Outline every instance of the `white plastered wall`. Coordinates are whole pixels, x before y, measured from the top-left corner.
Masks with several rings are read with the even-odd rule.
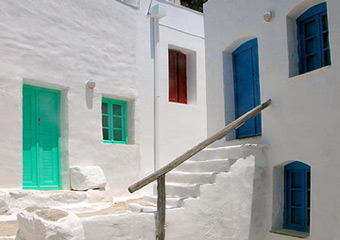
[[[153,5],[160,4],[167,8],[167,15],[160,23],[158,59],[153,54],[152,18],[145,16],[150,2],[146,1],[135,2],[137,7],[118,1],[105,0],[73,2],[45,1],[39,0],[34,2],[4,1],[0,2],[0,26],[2,30],[0,50],[0,108],[1,112],[0,141],[2,148],[0,152],[0,188],[22,188],[22,85],[26,84],[60,90],[61,94],[61,117],[60,148],[62,188],[69,189],[68,167],[79,165],[97,165],[102,167],[107,178],[108,185],[115,197],[128,196],[127,186],[155,170],[154,148],[155,144],[154,120],[156,112],[158,118],[159,128],[157,132],[159,139],[158,150],[159,164],[162,164],[181,153],[206,136],[205,74],[204,61],[203,15],[199,13],[167,2],[153,2]],[[194,62],[196,72],[190,72],[190,81],[194,83],[188,95],[195,95],[196,102],[183,107],[168,103],[168,67],[167,50],[170,44],[189,52],[190,64]],[[101,108],[101,97],[107,97],[128,101],[128,145],[102,143]],[[154,81],[159,82],[160,103],[154,112]],[[85,83],[89,78],[96,82],[96,86],[93,91],[86,88]],[[151,192],[151,187],[137,193],[141,194]],[[155,71],[159,74],[155,80]]]
[[[159,33],[159,41],[156,48],[156,62],[159,67],[156,77],[156,135],[157,147],[156,154],[157,158],[156,163],[157,168],[165,165],[198,143],[206,138],[206,103],[205,80],[205,63],[204,40],[203,18],[201,13],[170,3],[164,2],[159,2],[168,8],[166,16],[160,19],[156,25]],[[188,103],[184,104],[169,102],[169,84],[168,53],[168,49],[173,49],[178,50],[187,55],[187,85]]]
[[[206,65],[207,73],[207,99],[208,135],[225,126],[225,111],[233,111],[232,95],[226,95],[229,100],[225,105],[224,86],[225,75],[232,79],[230,61],[223,63],[223,53],[230,53],[240,44],[251,37],[258,37],[261,98],[262,103],[271,97],[272,105],[262,113],[262,137],[257,138],[231,141],[221,140],[215,146],[229,145],[246,142],[260,142],[269,145],[266,151],[267,167],[265,172],[266,180],[266,202],[265,235],[263,239],[273,240],[297,238],[270,233],[272,227],[278,225],[276,217],[282,206],[278,201],[277,196],[281,194],[281,202],[283,188],[275,172],[283,169],[283,165],[293,161],[301,161],[311,166],[312,176],[312,198],[311,227],[309,240],[329,239],[336,240],[340,238],[340,232],[338,227],[340,212],[340,203],[334,200],[340,196],[340,191],[338,187],[339,177],[338,171],[340,164],[337,150],[340,139],[339,121],[340,117],[339,98],[340,83],[339,78],[340,41],[339,16],[340,2],[336,0],[327,0],[330,35],[331,59],[333,65],[301,75],[296,75],[294,68],[296,61],[296,52],[294,47],[296,34],[291,21],[305,10],[322,1],[278,0],[270,1],[258,0],[254,1],[242,0],[232,0],[228,1],[209,1],[205,6]],[[263,14],[268,11],[272,11],[276,14],[274,20],[268,23],[264,21]],[[226,87],[229,94],[233,94],[232,85]]]
[[[68,167],[75,165],[97,165],[102,167],[107,178],[108,186],[115,195],[127,194],[127,185],[138,176],[138,167],[140,163],[139,136],[139,116],[138,90],[136,85],[135,56],[136,28],[136,9],[116,1],[83,1],[77,2],[37,1],[32,2],[12,1],[1,1],[0,6],[1,43],[0,50],[1,54],[0,65],[1,70],[0,83],[1,132],[0,143],[3,148],[0,152],[0,188],[21,188],[22,184],[22,85],[27,84],[61,90],[61,162],[62,188],[69,189]],[[129,127],[129,133],[130,141],[128,145],[106,144],[102,143],[101,118],[101,96],[111,97],[128,101],[128,113],[131,120]],[[85,89],[85,82],[88,78],[97,82],[94,90]]]

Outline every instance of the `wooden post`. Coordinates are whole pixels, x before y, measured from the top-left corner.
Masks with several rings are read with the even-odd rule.
[[[157,196],[158,194],[157,202],[157,207],[156,226],[156,240],[164,240],[165,238],[165,225],[166,205],[166,200],[165,181],[165,175],[161,175],[157,180]]]

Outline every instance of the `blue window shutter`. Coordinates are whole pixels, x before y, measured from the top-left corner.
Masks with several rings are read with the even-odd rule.
[[[259,73],[258,56],[257,39],[252,39],[243,44],[236,49],[232,54],[233,58],[234,85],[235,113],[236,119],[256,106],[260,104],[260,96]],[[236,130],[236,137],[241,138],[257,136],[261,135],[261,116],[259,115],[254,118],[247,120],[241,127]]]
[[[285,167],[285,194],[284,227],[288,229],[309,232],[310,212],[310,166],[299,162],[293,162]]]
[[[326,66],[331,64],[330,57],[329,35],[328,24],[328,18],[327,13],[326,11],[322,13],[319,18],[320,24],[321,40],[320,38],[321,43],[322,55],[322,66]]]
[[[260,90],[259,71],[258,54],[258,50],[257,43],[256,41],[256,47],[255,45],[252,49],[252,58],[253,66],[252,64],[253,70],[252,68],[253,74],[254,94],[254,107],[259,105],[261,104],[260,95]],[[261,135],[262,131],[261,124],[261,114],[260,114],[255,117],[255,134],[256,136]]]
[[[326,3],[321,3],[311,8],[305,12],[297,19],[298,37],[299,61],[299,65],[300,73],[308,72],[331,64],[330,59],[329,36],[328,29],[327,8]]]

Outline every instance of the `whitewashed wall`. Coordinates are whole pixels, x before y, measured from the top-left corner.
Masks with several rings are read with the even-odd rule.
[[[282,176],[283,166],[291,161],[301,161],[311,166],[312,176],[312,198],[311,227],[309,239],[314,240],[326,239],[335,240],[340,238],[340,232],[338,227],[340,212],[340,204],[337,200],[340,195],[340,191],[338,187],[339,177],[338,171],[340,164],[337,148],[340,141],[340,130],[339,126],[340,112],[339,104],[340,100],[339,92],[340,88],[339,74],[340,54],[340,20],[339,16],[340,2],[336,0],[327,0],[330,35],[331,57],[332,65],[302,75],[294,76],[294,56],[297,52],[296,48],[291,46],[296,45],[295,30],[290,27],[297,17],[308,8],[323,1],[315,0],[288,0],[284,1],[278,0],[269,1],[259,0],[254,1],[242,0],[216,1],[212,0],[205,4],[206,65],[207,75],[207,98],[208,134],[211,134],[225,125],[225,110],[227,120],[231,121],[233,117],[233,92],[232,85],[226,86],[227,99],[224,103],[224,78],[232,79],[231,63],[230,54],[242,43],[254,37],[258,37],[261,98],[262,102],[272,98],[272,105],[262,114],[262,137],[250,139],[229,141],[222,140],[215,145],[229,145],[241,142],[260,142],[268,144],[267,152],[266,189],[267,196],[265,226],[263,239],[297,239],[293,237],[288,237],[268,232],[273,228],[282,227],[282,187],[283,183]],[[272,22],[268,23],[263,20],[263,14],[267,11],[275,12],[275,18]]]
[[[167,15],[159,20],[158,24],[159,32],[159,42],[156,48],[156,63],[158,67],[156,78],[157,83],[156,90],[156,136],[157,148],[156,153],[157,159],[156,167],[158,168],[169,162],[195,145],[206,138],[207,131],[206,114],[205,69],[204,36],[203,19],[202,14],[170,3],[162,2],[163,5],[167,7]],[[168,65],[168,49],[174,49],[179,50],[187,55],[187,81],[188,103],[184,104],[169,102],[169,82],[168,78],[169,74]]]
[[[159,50],[155,59],[153,52],[153,19],[145,16],[150,2],[145,0],[128,4],[116,0],[82,1],[0,1],[0,108],[1,112],[0,125],[0,188],[22,188],[22,85],[26,84],[60,90],[61,94],[61,170],[63,189],[69,189],[68,167],[78,165],[100,165],[104,171],[108,181],[108,186],[115,196],[128,196],[127,187],[141,177],[154,171],[155,165],[154,154],[155,139],[159,142],[157,150],[160,164],[181,153],[206,135],[206,121],[203,22],[202,14],[165,2],[153,2],[153,5],[162,4],[167,10],[167,15],[159,23]],[[167,50],[169,43],[196,55],[194,60],[197,70],[192,79],[195,83],[196,102],[183,106],[167,103],[168,68]],[[129,141],[128,145],[102,143],[101,108],[101,98],[104,96],[128,101],[128,127]],[[154,112],[154,81],[159,82],[160,103]],[[97,82],[94,91],[85,88],[85,82],[88,78]],[[158,126],[155,138],[154,121],[157,117]]]
[[[136,86],[135,57],[136,25],[136,10],[116,1],[64,1],[61,5],[60,1],[36,1],[1,1],[0,5],[1,17],[1,42],[0,49],[1,55],[0,66],[1,70],[0,85],[1,131],[0,144],[5,150],[0,151],[1,166],[0,187],[21,187],[22,163],[22,83],[62,90],[61,109],[61,152],[62,182],[63,188],[68,188],[68,165],[98,165],[102,167],[108,180],[108,186],[115,193],[120,194],[126,191],[129,180],[136,176],[135,166],[139,164],[140,159],[139,148],[139,123],[138,118],[134,119],[139,112],[139,106],[135,100],[138,96],[138,90]],[[102,96],[128,100],[134,113],[129,117],[134,120],[129,133],[130,145],[102,144],[101,117],[101,100]],[[94,91],[85,90],[85,81],[89,77],[97,83]]]
[[[137,29],[140,31],[137,43],[137,52],[141,50],[142,54],[137,54],[137,63],[140,92],[141,102],[147,102],[147,105],[142,104],[143,114],[141,117],[142,126],[141,130],[142,162],[149,164],[151,159],[156,169],[163,166],[187,150],[206,137],[206,106],[204,38],[203,17],[201,13],[189,9],[166,1],[153,2],[153,6],[160,5],[165,9],[166,15],[160,19],[149,17],[140,16],[139,20],[139,24],[144,26]],[[176,49],[181,51],[187,55],[188,97],[188,104],[173,103],[168,101],[169,84],[168,55],[168,49]],[[149,1],[141,1],[141,12],[146,14]],[[149,57],[151,57],[152,68],[147,68],[146,65],[145,53]],[[146,169],[142,166],[141,174],[147,175],[150,169]],[[147,106],[154,103],[154,109]],[[156,142],[156,148],[152,147],[154,142]],[[153,162],[154,156],[157,162]],[[140,23],[145,21],[145,25]],[[145,38],[146,34],[150,38]],[[155,128],[152,126],[155,122]],[[155,76],[155,80],[151,77]]]

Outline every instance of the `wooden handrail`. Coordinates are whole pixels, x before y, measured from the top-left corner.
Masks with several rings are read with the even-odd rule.
[[[213,135],[192,148],[165,166],[135,183],[128,188],[129,192],[132,193],[138,190],[159,178],[159,177],[163,176],[170,171],[177,167],[185,161],[205,148],[209,145],[218,140],[224,137],[233,130],[237,129],[239,127],[243,124],[249,119],[254,117],[260,113],[264,109],[270,105],[271,101],[270,99],[265,102],[259,105],[243,115],[235,120],[219,131]]]

